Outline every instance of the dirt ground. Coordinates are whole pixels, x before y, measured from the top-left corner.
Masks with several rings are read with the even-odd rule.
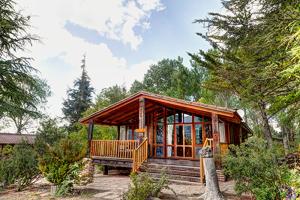
[[[94,182],[86,186],[76,186],[73,194],[69,196],[62,198],[58,198],[51,196],[50,191],[50,185],[44,181],[37,182],[32,186],[21,192],[17,192],[13,189],[10,189],[0,192],[0,200],[50,200],[54,199],[75,200],[91,199],[92,200],[96,199],[105,200],[116,200],[121,199],[122,194],[127,190],[130,183],[129,177],[124,175],[111,175],[105,176],[97,174],[94,179]],[[191,200],[200,199],[200,195],[204,193],[205,186],[198,184],[193,184],[189,185],[185,184],[170,184],[170,186],[175,192],[176,190],[177,198],[171,191],[163,190],[160,199],[166,199]],[[244,197],[240,198],[235,196],[233,188],[233,181],[228,181],[230,182],[220,183],[221,190],[228,200],[241,199],[247,200],[251,198]]]

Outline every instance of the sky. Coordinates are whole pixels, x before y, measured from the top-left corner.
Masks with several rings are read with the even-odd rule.
[[[219,12],[222,8],[220,0],[53,0],[49,1],[33,0],[17,0],[18,9],[22,10],[23,14],[31,16],[30,21],[32,26],[29,31],[40,37],[40,42],[34,43],[32,47],[28,47],[24,54],[33,58],[33,66],[37,68],[41,77],[46,80],[51,88],[52,95],[48,99],[46,113],[53,117],[62,115],[61,109],[63,100],[66,96],[67,89],[73,86],[74,80],[80,76],[81,72],[80,64],[84,54],[86,55],[86,66],[92,85],[95,89],[95,94],[99,93],[103,88],[115,85],[125,85],[128,89],[134,80],[141,80],[151,65],[164,58],[176,58],[180,56],[184,58],[184,64],[189,65],[189,57],[186,52],[196,52],[200,49],[205,50],[209,48],[208,44],[195,33],[204,31],[203,26],[192,22],[196,19],[207,17],[209,12]]]

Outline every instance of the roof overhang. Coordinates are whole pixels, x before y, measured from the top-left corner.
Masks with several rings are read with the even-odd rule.
[[[165,96],[142,91],[137,93],[122,100],[105,108],[94,113],[80,120],[80,123],[87,124],[91,120],[96,124],[118,125],[127,120],[131,118],[138,118],[139,110],[139,99],[144,97],[145,101],[145,110],[146,114],[154,111],[161,108],[161,106],[193,113],[198,114],[208,115],[209,116],[214,113],[224,118],[229,121],[232,121],[238,123],[242,120],[238,113],[234,110],[222,107],[195,102],[191,102],[183,100]]]

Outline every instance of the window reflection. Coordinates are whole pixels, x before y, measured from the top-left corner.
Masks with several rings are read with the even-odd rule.
[[[188,114],[184,114],[184,123],[192,123],[192,115]]]
[[[156,131],[156,144],[163,144],[163,124],[157,124]]]
[[[185,141],[185,145],[191,145],[192,143],[192,136],[191,133],[192,135],[191,130],[192,126],[190,125],[185,125],[184,127]]]
[[[196,142],[195,140],[196,144],[202,144],[202,124],[195,124],[195,136]]]
[[[183,129],[182,125],[176,125],[176,131],[177,145],[183,145]]]

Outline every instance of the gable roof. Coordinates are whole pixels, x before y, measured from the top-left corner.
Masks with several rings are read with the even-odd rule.
[[[28,142],[29,144],[33,144],[35,140],[36,136],[37,135],[27,134],[20,134],[4,133],[0,133],[0,144],[18,144],[22,142],[24,140]]]
[[[156,103],[168,107],[178,109],[195,111],[199,111],[209,113],[215,113],[221,116],[238,119],[240,122],[241,118],[235,110],[223,107],[196,102],[192,102],[184,100],[166,96],[143,91],[141,91],[130,96],[109,106],[94,113],[84,118],[80,119],[80,122],[85,124],[92,120],[106,116],[113,113],[113,111],[125,109],[125,106],[133,108],[130,110],[136,109],[136,113],[138,113],[138,102],[140,98],[144,98],[146,100],[146,104],[149,102]]]

